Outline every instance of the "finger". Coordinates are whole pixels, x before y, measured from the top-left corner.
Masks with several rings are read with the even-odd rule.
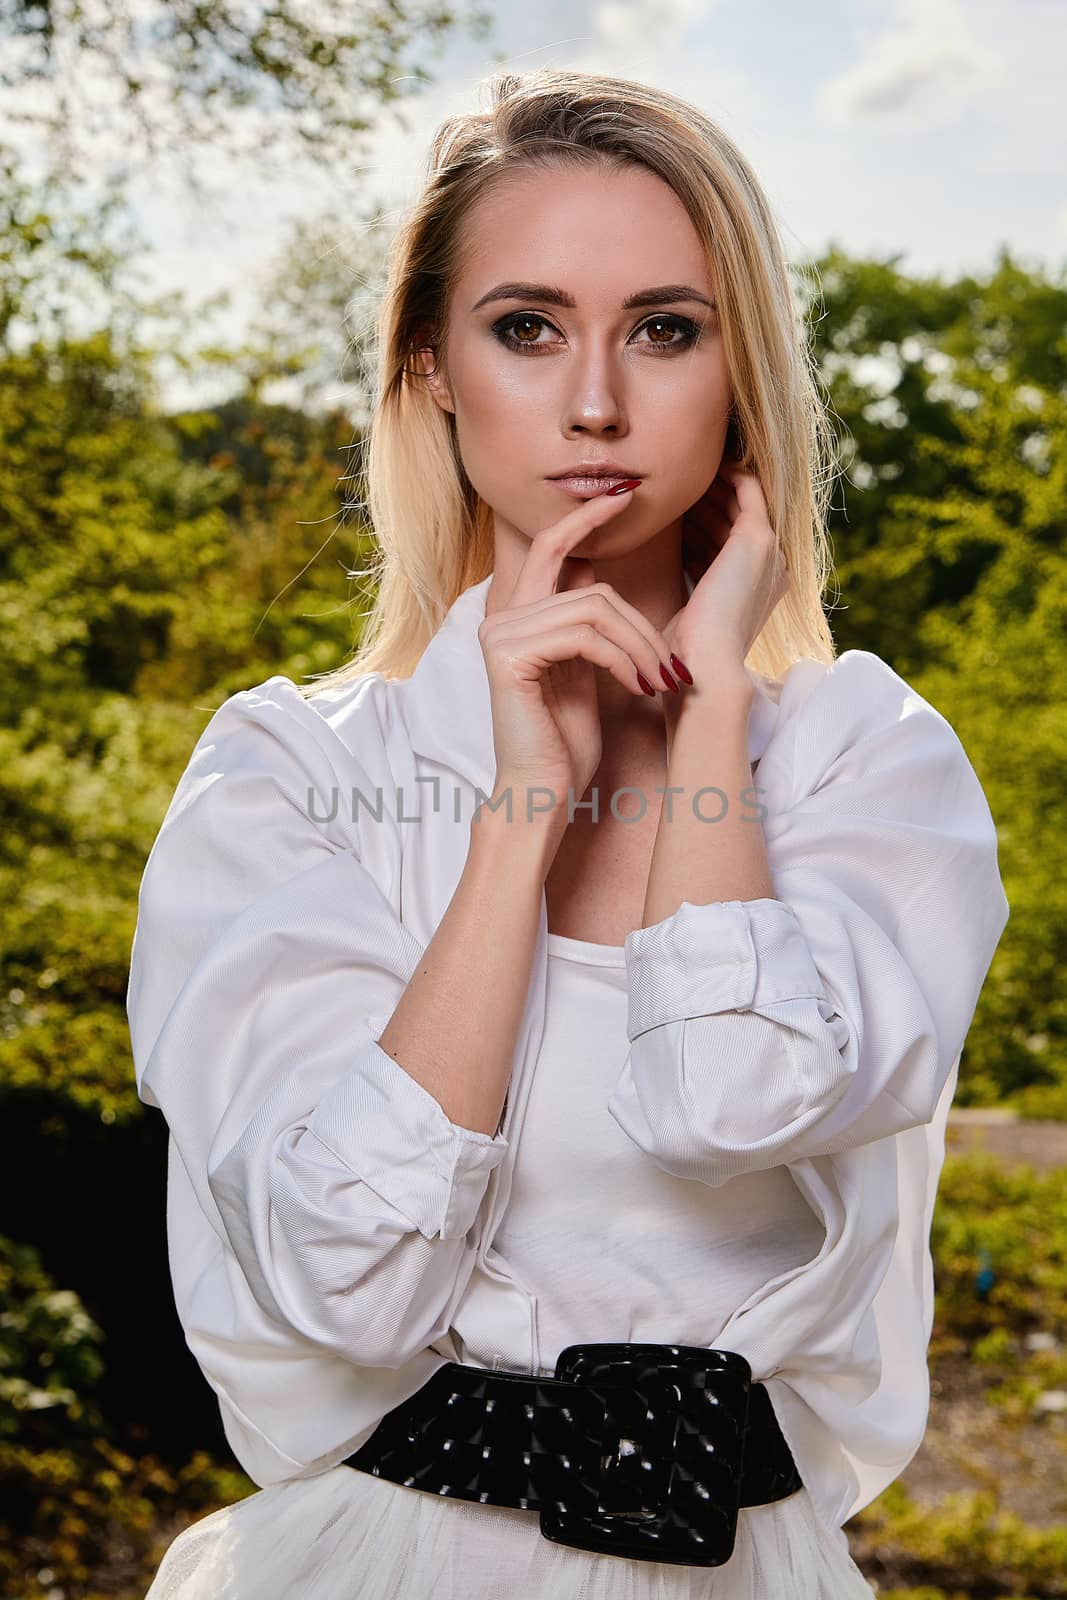
[[[497,650],[502,650],[509,661],[509,669],[522,678],[539,678],[549,667],[578,659],[606,668],[630,692],[642,695],[646,693],[637,679],[638,666],[624,648],[588,621],[575,621],[540,630],[526,639],[500,630],[494,638],[487,654],[490,665]]]
[[[604,492],[584,502],[555,522],[533,536],[507,607],[523,605],[551,596],[555,591],[563,562],[573,548],[598,527],[617,515],[631,503],[634,491],[630,490],[616,496]]]
[[[733,488],[735,499],[740,511],[751,511],[766,516],[767,512],[765,497],[758,477],[753,473],[745,471],[737,465],[729,469],[727,476]]]
[[[639,609],[626,600],[609,584],[595,585],[595,592],[599,593],[643,639],[648,649],[641,654],[646,664],[641,668],[658,689],[661,681],[670,687],[670,679],[677,680],[670,665],[671,650],[662,634]]]
[[[603,597],[643,637],[657,662],[650,673],[647,662],[642,669],[658,687],[664,669],[673,676],[670,661],[671,650],[664,636],[639,609],[623,598],[611,585],[602,582],[597,583],[594,578],[590,583],[558,591],[544,601],[534,602],[523,610],[524,614],[538,616],[550,610],[554,613],[559,604],[576,599],[580,600],[595,594]],[[568,557],[564,566],[579,565],[592,576],[594,572],[593,564],[574,557]],[[511,607],[495,614],[502,624],[508,621],[507,612]],[[583,606],[583,616],[596,615]]]
[[[637,669],[657,688],[676,680],[669,664],[670,650],[661,633],[641,613],[605,584],[551,596],[547,602],[537,603],[510,617],[505,613],[498,613],[489,648],[504,646],[510,651],[536,646],[538,640],[555,626],[591,626],[623,650]]]

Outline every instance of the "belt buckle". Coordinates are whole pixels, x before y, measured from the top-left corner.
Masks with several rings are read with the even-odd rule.
[[[574,1409],[585,1418],[575,1426],[572,1411],[563,1413],[573,1422],[567,1448],[561,1455],[559,1496],[542,1498],[539,1531],[551,1541],[604,1554],[675,1564],[718,1567],[733,1555],[739,1507],[751,1372],[748,1360],[734,1352],[679,1345],[601,1342],[569,1345],[560,1352],[554,1378],[582,1385],[598,1404]]]

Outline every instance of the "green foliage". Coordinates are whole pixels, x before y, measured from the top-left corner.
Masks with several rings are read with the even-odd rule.
[[[1067,1354],[1062,1347],[1055,1351],[1037,1351],[1021,1367],[1017,1347],[1009,1344],[1004,1355],[1000,1359],[986,1347],[976,1358],[993,1369],[1005,1369],[1001,1381],[989,1384],[985,1392],[986,1402],[997,1408],[1007,1420],[1024,1420],[1037,1416],[1040,1399],[1050,1392],[1060,1394],[1067,1391]],[[1067,1476],[1067,1447],[1063,1452],[1063,1470]]]
[[[57,1592],[74,1600],[93,1600],[105,1594],[131,1600],[142,1598],[168,1544],[180,1530],[221,1505],[235,1503],[256,1490],[242,1472],[215,1462],[204,1452],[197,1452],[178,1470],[146,1451],[134,1456],[98,1434],[75,1448],[38,1451],[0,1441],[0,1486],[4,1491],[0,1516],[0,1585],[4,1593],[19,1596],[19,1600],[53,1600]]]
[[[104,1370],[101,1331],[74,1292],[57,1287],[33,1246],[0,1239],[0,1591],[25,1597],[84,1594],[109,1571],[128,1574],[130,1595],[142,1593],[161,1553],[159,1527],[192,1520],[215,1505],[241,1499],[256,1488],[241,1471],[219,1465],[200,1451],[178,1470],[145,1451],[135,1455],[120,1447],[94,1396]],[[52,1575],[42,1582],[41,1568]]]
[[[964,1354],[982,1385],[982,1403],[996,1410],[999,1428],[1014,1428],[1034,1419],[1039,1395],[1067,1385],[1067,1169],[1038,1174],[1030,1167],[1009,1168],[984,1151],[946,1158],[932,1228],[936,1298],[931,1354],[934,1374],[942,1356]],[[915,1588],[879,1587],[879,1595],[971,1600],[972,1594],[1014,1596],[1029,1600],[1067,1594],[1067,1528],[1032,1526],[1000,1504],[1001,1483],[990,1473],[990,1487],[945,1495],[935,1506],[919,1503],[899,1479],[847,1525],[854,1554],[868,1576],[908,1574]],[[1067,1442],[1056,1418],[1048,1418],[1040,1435],[1041,1477],[1051,1493],[1067,1480]],[[1027,1351],[1024,1335],[1039,1331],[1061,1341],[1052,1349]],[[983,1264],[992,1268],[992,1282],[985,1294],[977,1292],[978,1272]]]
[[[842,603],[831,619],[839,649],[864,647],[881,655],[953,723],[983,784],[998,828],[1001,867],[1012,914],[977,1008],[961,1066],[957,1104],[1012,1104],[1025,1116],[1067,1118],[1067,1006],[1061,976],[1067,965],[1067,733],[1062,688],[1067,679],[1067,285],[1023,270],[1003,251],[987,281],[908,279],[889,264],[851,261],[834,251],[818,265],[823,294],[817,344],[850,459],[841,512],[830,520]]]
[[[906,1552],[908,1566],[966,1597],[973,1593],[990,1594],[992,1584],[1000,1584],[1012,1596],[1028,1591],[1035,1596],[1047,1597],[1067,1595],[1067,1527],[1039,1528],[1029,1527],[1020,1517],[999,1508],[993,1491],[960,1492],[947,1495],[934,1508],[917,1502],[898,1481],[848,1524],[850,1536],[863,1534],[863,1544],[877,1548],[880,1562]]]
[[[0,1442],[20,1437],[26,1445],[59,1436],[55,1418],[60,1417],[64,1432],[83,1425],[99,1426],[100,1418],[85,1394],[96,1384],[102,1370],[101,1332],[72,1291],[57,1288],[44,1269],[36,1249],[0,1236]]]
[[[878,1600],[971,1600],[971,1595],[961,1589],[947,1590],[925,1584],[915,1588],[885,1588],[880,1586],[878,1590]],[[995,1595],[989,1590],[988,1600],[1038,1600],[1035,1595],[1011,1596],[1002,1591]]]
[[[169,156],[198,194],[205,193],[190,157],[205,154],[215,162],[252,158],[262,174],[281,174],[302,152],[335,163],[340,148],[351,165],[373,123],[371,112],[434,80],[418,58],[441,48],[461,21],[479,41],[489,37],[493,13],[473,5],[465,13],[451,0],[364,0],[356,7],[313,11],[290,0],[275,0],[269,7],[248,7],[231,0],[172,0],[148,20],[131,0],[112,0],[102,12],[54,1],[44,5],[17,4],[0,7],[0,110],[8,124],[33,124],[35,146],[44,145],[51,173],[124,183],[145,157]],[[102,168],[99,146],[121,152],[122,160]]]
[[[1008,1167],[991,1154],[976,1152],[964,1156],[950,1155],[945,1160],[931,1232],[931,1245],[935,1260],[936,1328],[939,1339],[970,1347],[975,1358],[1001,1360],[1010,1348],[1006,1340],[992,1340],[995,1333],[1017,1335],[1039,1330],[1067,1340],[1067,1168],[1037,1174],[1030,1166]],[[993,1281],[986,1295],[975,1292],[979,1271],[984,1264],[992,1270]]]
[[[879,1600],[972,1600],[971,1594],[961,1589],[955,1588],[948,1590],[925,1584],[913,1588],[887,1588],[880,1586],[877,1592]],[[1010,1594],[1002,1589],[997,1592],[983,1588],[983,1600],[1040,1600],[1035,1594],[1021,1595],[1014,1591]]]

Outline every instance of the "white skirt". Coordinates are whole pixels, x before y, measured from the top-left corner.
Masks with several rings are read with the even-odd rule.
[[[165,1552],[145,1600],[500,1600],[503,1595],[538,1596],[540,1600],[869,1600],[875,1593],[851,1557],[845,1532],[822,1523],[805,1487],[783,1500],[740,1509],[733,1555],[720,1567],[702,1568],[609,1556],[557,1544],[541,1536],[537,1511],[487,1505],[430,1494],[340,1464],[315,1477],[272,1485],[203,1517],[179,1534]]]

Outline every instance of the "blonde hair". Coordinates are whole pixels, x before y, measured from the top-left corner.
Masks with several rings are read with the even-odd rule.
[[[652,86],[584,71],[541,68],[519,76],[505,70],[489,79],[490,109],[448,118],[433,137],[424,187],[391,240],[386,284],[377,323],[377,396],[363,445],[367,511],[378,548],[364,572],[377,591],[356,653],[341,666],[300,688],[308,697],[374,671],[388,678],[408,677],[458,594],[491,574],[494,561],[492,513],[466,477],[455,441],[454,418],[436,403],[415,367],[415,351],[433,347],[440,363],[451,291],[460,270],[461,227],[468,212],[496,181],[535,167],[594,162],[644,167],[665,181],[682,202],[715,268],[719,320],[734,398],[733,422],[746,468],[757,472],[793,583],[749,652],[747,666],[776,679],[803,655],[830,663],[836,652],[821,600],[832,565],[825,520],[836,470],[836,442],[805,326],[767,199],[749,163],[721,129],[692,105]]]

